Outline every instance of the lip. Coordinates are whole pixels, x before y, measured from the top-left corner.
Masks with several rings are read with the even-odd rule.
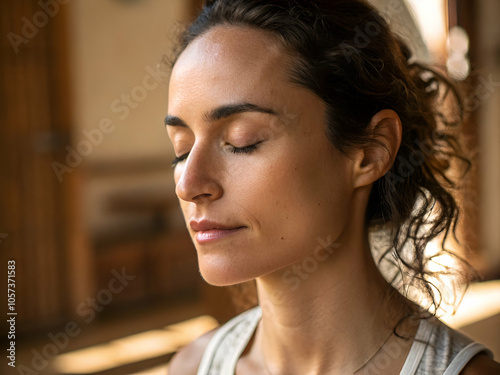
[[[228,236],[238,232],[247,227],[239,225],[229,225],[203,219],[199,221],[193,220],[189,223],[191,229],[196,232],[195,234],[195,238],[198,243],[204,243],[214,241]]]

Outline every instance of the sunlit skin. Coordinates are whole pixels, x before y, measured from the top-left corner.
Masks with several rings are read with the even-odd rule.
[[[207,282],[216,285],[229,285],[256,279],[263,316],[252,341],[238,363],[237,374],[299,374],[352,373],[369,358],[391,331],[408,305],[382,278],[371,257],[364,220],[369,194],[373,182],[384,175],[392,164],[401,140],[401,124],[397,114],[388,109],[375,115],[370,124],[386,147],[375,144],[343,154],[325,136],[325,104],[307,89],[290,82],[288,72],[293,60],[270,34],[255,29],[217,26],[192,42],[180,56],[174,67],[170,81],[167,129],[179,161],[174,170],[176,190],[187,225],[197,251],[200,271]],[[394,336],[389,340],[397,343],[402,350],[383,373],[399,373],[411,344]],[[304,260],[313,257],[316,261],[313,272],[304,272]],[[417,327],[405,324],[402,329],[412,336]],[[332,246],[318,252],[318,245],[326,242]],[[203,226],[203,219],[219,224]]]

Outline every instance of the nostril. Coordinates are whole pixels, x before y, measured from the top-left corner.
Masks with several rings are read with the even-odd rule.
[[[200,203],[201,201],[217,200],[222,194],[222,188],[220,178],[212,163],[208,163],[207,157],[202,158],[199,151],[197,151],[193,148],[190,154],[190,159],[182,167],[178,172],[175,189],[175,193],[181,200]]]
[[[179,199],[185,201],[189,201],[199,203],[203,201],[216,200],[222,196],[222,187],[218,184],[214,182],[208,181],[205,182],[201,181],[192,182],[186,185],[185,181],[180,181],[175,188],[175,193]]]

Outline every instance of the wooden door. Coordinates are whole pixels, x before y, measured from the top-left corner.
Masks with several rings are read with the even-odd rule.
[[[65,147],[71,143],[71,120],[69,80],[66,47],[65,2],[28,0],[0,2],[0,33],[2,37],[0,57],[0,114],[2,129],[0,151],[0,200],[1,204],[0,237],[1,269],[6,271],[8,258],[16,261],[16,307],[19,332],[45,328],[61,323],[72,314],[72,306],[87,295],[88,283],[88,269],[86,238],[80,224],[78,204],[79,176],[77,170],[60,182],[53,169],[53,162],[65,157]]]

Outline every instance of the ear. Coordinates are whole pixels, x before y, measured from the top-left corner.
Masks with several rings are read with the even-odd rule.
[[[354,188],[370,185],[387,173],[393,164],[401,143],[402,131],[401,120],[395,111],[386,109],[374,115],[369,125],[368,133],[371,140],[368,144],[355,151],[353,176]]]

